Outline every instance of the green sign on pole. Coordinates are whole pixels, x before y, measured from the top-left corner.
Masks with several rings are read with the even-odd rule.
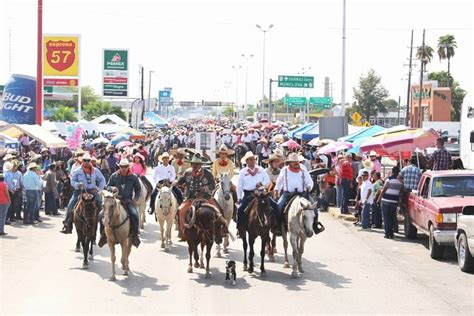
[[[104,84],[103,87],[104,90],[127,90],[127,84]]]
[[[104,49],[104,70],[128,70],[128,50],[110,50]]]
[[[313,88],[314,86],[314,77],[310,76],[295,76],[279,75],[278,80],[278,87],[299,88]]]
[[[310,97],[309,101],[311,106],[312,106],[317,109],[330,109],[333,103],[333,98],[331,97]]]
[[[0,85],[0,95],[3,95],[4,88],[5,86],[4,85]]]
[[[307,102],[307,98],[305,97],[292,97],[286,96],[284,99],[284,103],[290,107],[305,107]]]

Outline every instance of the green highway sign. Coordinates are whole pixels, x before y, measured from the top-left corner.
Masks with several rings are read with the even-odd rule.
[[[330,109],[333,103],[333,98],[331,97],[310,97],[309,101],[311,106],[312,106],[318,109]]]
[[[2,95],[4,90],[5,85],[4,87],[4,85],[0,85],[0,95]]]
[[[314,86],[314,77],[310,76],[295,76],[279,75],[278,78],[278,87],[299,88],[313,88]]]
[[[286,96],[284,99],[284,103],[290,107],[305,107],[307,102],[307,98],[305,97],[292,97]]]
[[[104,61],[103,70],[128,70],[128,50],[114,50],[104,49]]]
[[[53,92],[53,87],[51,86],[43,86],[43,90],[44,94],[52,94]]]
[[[104,84],[103,87],[104,90],[127,90],[127,84]]]

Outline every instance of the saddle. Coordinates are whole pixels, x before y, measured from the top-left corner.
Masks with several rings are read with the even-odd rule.
[[[147,189],[147,194],[145,200],[148,200],[150,197],[153,190],[153,188],[151,184],[148,180],[144,179],[144,177],[140,177],[140,180],[142,183]]]

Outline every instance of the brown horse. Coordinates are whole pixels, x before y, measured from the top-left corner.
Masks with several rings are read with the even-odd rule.
[[[98,220],[97,221],[98,211],[94,197],[94,195],[84,192],[86,193],[82,193],[76,206],[74,211],[73,220],[78,237],[76,248],[76,252],[80,252],[79,243],[82,245],[84,257],[83,264],[83,269],[87,269],[89,265],[88,260],[88,253],[90,256],[90,260],[93,260],[93,241],[96,235]]]
[[[210,254],[214,241],[218,244],[222,243],[223,236],[225,236],[228,232],[227,224],[224,218],[214,206],[208,204],[206,200],[196,199],[193,203],[189,212],[187,213],[184,226],[188,247],[189,256],[188,273],[193,273],[192,259],[194,255],[195,262],[194,267],[197,268],[204,268],[203,258],[204,254],[204,247],[206,247],[206,278],[210,277],[209,265],[210,261]],[[201,259],[199,264],[198,245],[201,245]]]
[[[248,244],[250,245],[249,258],[250,264],[248,268],[248,273],[253,273],[254,269],[254,265],[253,261],[254,255],[254,242],[259,235],[261,239],[261,252],[260,250],[261,262],[260,269],[262,274],[266,273],[264,266],[265,246],[270,240],[269,234],[273,218],[273,214],[271,205],[269,201],[269,193],[265,191],[259,191],[255,190],[253,201],[251,201],[246,209],[247,217],[239,231],[241,237],[243,242],[244,258],[244,266],[243,270],[247,272],[247,250]],[[247,245],[247,232],[248,234],[249,241]]]

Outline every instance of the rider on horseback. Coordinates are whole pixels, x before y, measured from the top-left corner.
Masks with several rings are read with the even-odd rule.
[[[93,194],[98,210],[102,209],[102,200],[98,192],[105,187],[105,179],[101,172],[96,168],[93,167],[91,163],[91,157],[87,152],[82,158],[82,164],[80,168],[76,168],[71,177],[71,184],[74,189],[74,192],[67,207],[66,217],[63,223],[64,225],[60,233],[70,234],[72,231],[72,223],[73,221],[72,216],[73,210],[77,203],[80,195],[84,192],[87,192]]]
[[[137,202],[142,192],[138,177],[130,171],[129,161],[126,159],[122,159],[119,164],[119,170],[112,174],[107,185],[108,189],[112,191],[118,191],[118,197],[127,211],[131,221],[130,231],[132,238],[132,244],[136,247],[138,247],[140,243],[139,234],[139,220],[137,206]],[[100,221],[100,231],[101,235],[98,245],[100,248],[107,242],[107,238],[105,234],[104,227],[102,221],[102,211],[99,215]]]
[[[219,212],[220,207],[211,195],[215,188],[215,180],[210,171],[201,167],[202,165],[209,162],[198,153],[196,153],[190,161],[186,161],[190,163],[192,167],[186,171],[184,175],[177,181],[178,185],[185,187],[186,199],[181,205],[178,210],[179,228],[179,234],[182,241],[186,240],[184,223],[186,214],[191,207],[194,199],[197,198],[202,198],[215,207],[215,211]]]
[[[158,192],[158,190],[161,186],[166,184],[171,185],[175,181],[176,177],[176,173],[174,168],[169,163],[170,155],[166,152],[161,155],[157,159],[162,163],[154,168],[153,182],[157,184],[151,195],[150,204],[150,210],[149,214],[153,214],[155,210],[155,203]],[[179,206],[183,201],[183,197],[182,193],[176,186],[172,186],[172,191],[176,198]]]
[[[173,157],[172,165],[175,169],[176,177],[179,178],[183,175],[187,169],[191,167],[191,165],[184,159],[187,157],[187,153],[185,148],[179,148],[175,147],[177,148],[173,148],[170,152]]]
[[[148,190],[148,192],[151,192],[153,188],[152,184],[150,182],[146,177],[147,167],[146,168],[145,158],[142,154],[137,152],[133,157],[133,161],[130,165],[130,169],[132,173],[138,176]]]
[[[216,180],[221,178],[222,174],[227,174],[231,180],[234,175],[235,171],[235,167],[233,162],[228,158],[236,152],[234,150],[230,149],[224,144],[215,152],[219,155],[219,158],[213,163],[211,171],[213,176]],[[231,191],[235,202],[237,199],[236,188],[232,183],[231,186]]]
[[[267,174],[263,168],[256,166],[256,160],[257,156],[250,151],[248,151],[242,159],[242,163],[246,163],[248,165],[239,172],[239,178],[237,188],[238,203],[240,204],[237,213],[237,231],[243,223],[244,216],[244,212],[252,198],[255,190],[261,187],[266,187],[270,184],[270,180]]]

